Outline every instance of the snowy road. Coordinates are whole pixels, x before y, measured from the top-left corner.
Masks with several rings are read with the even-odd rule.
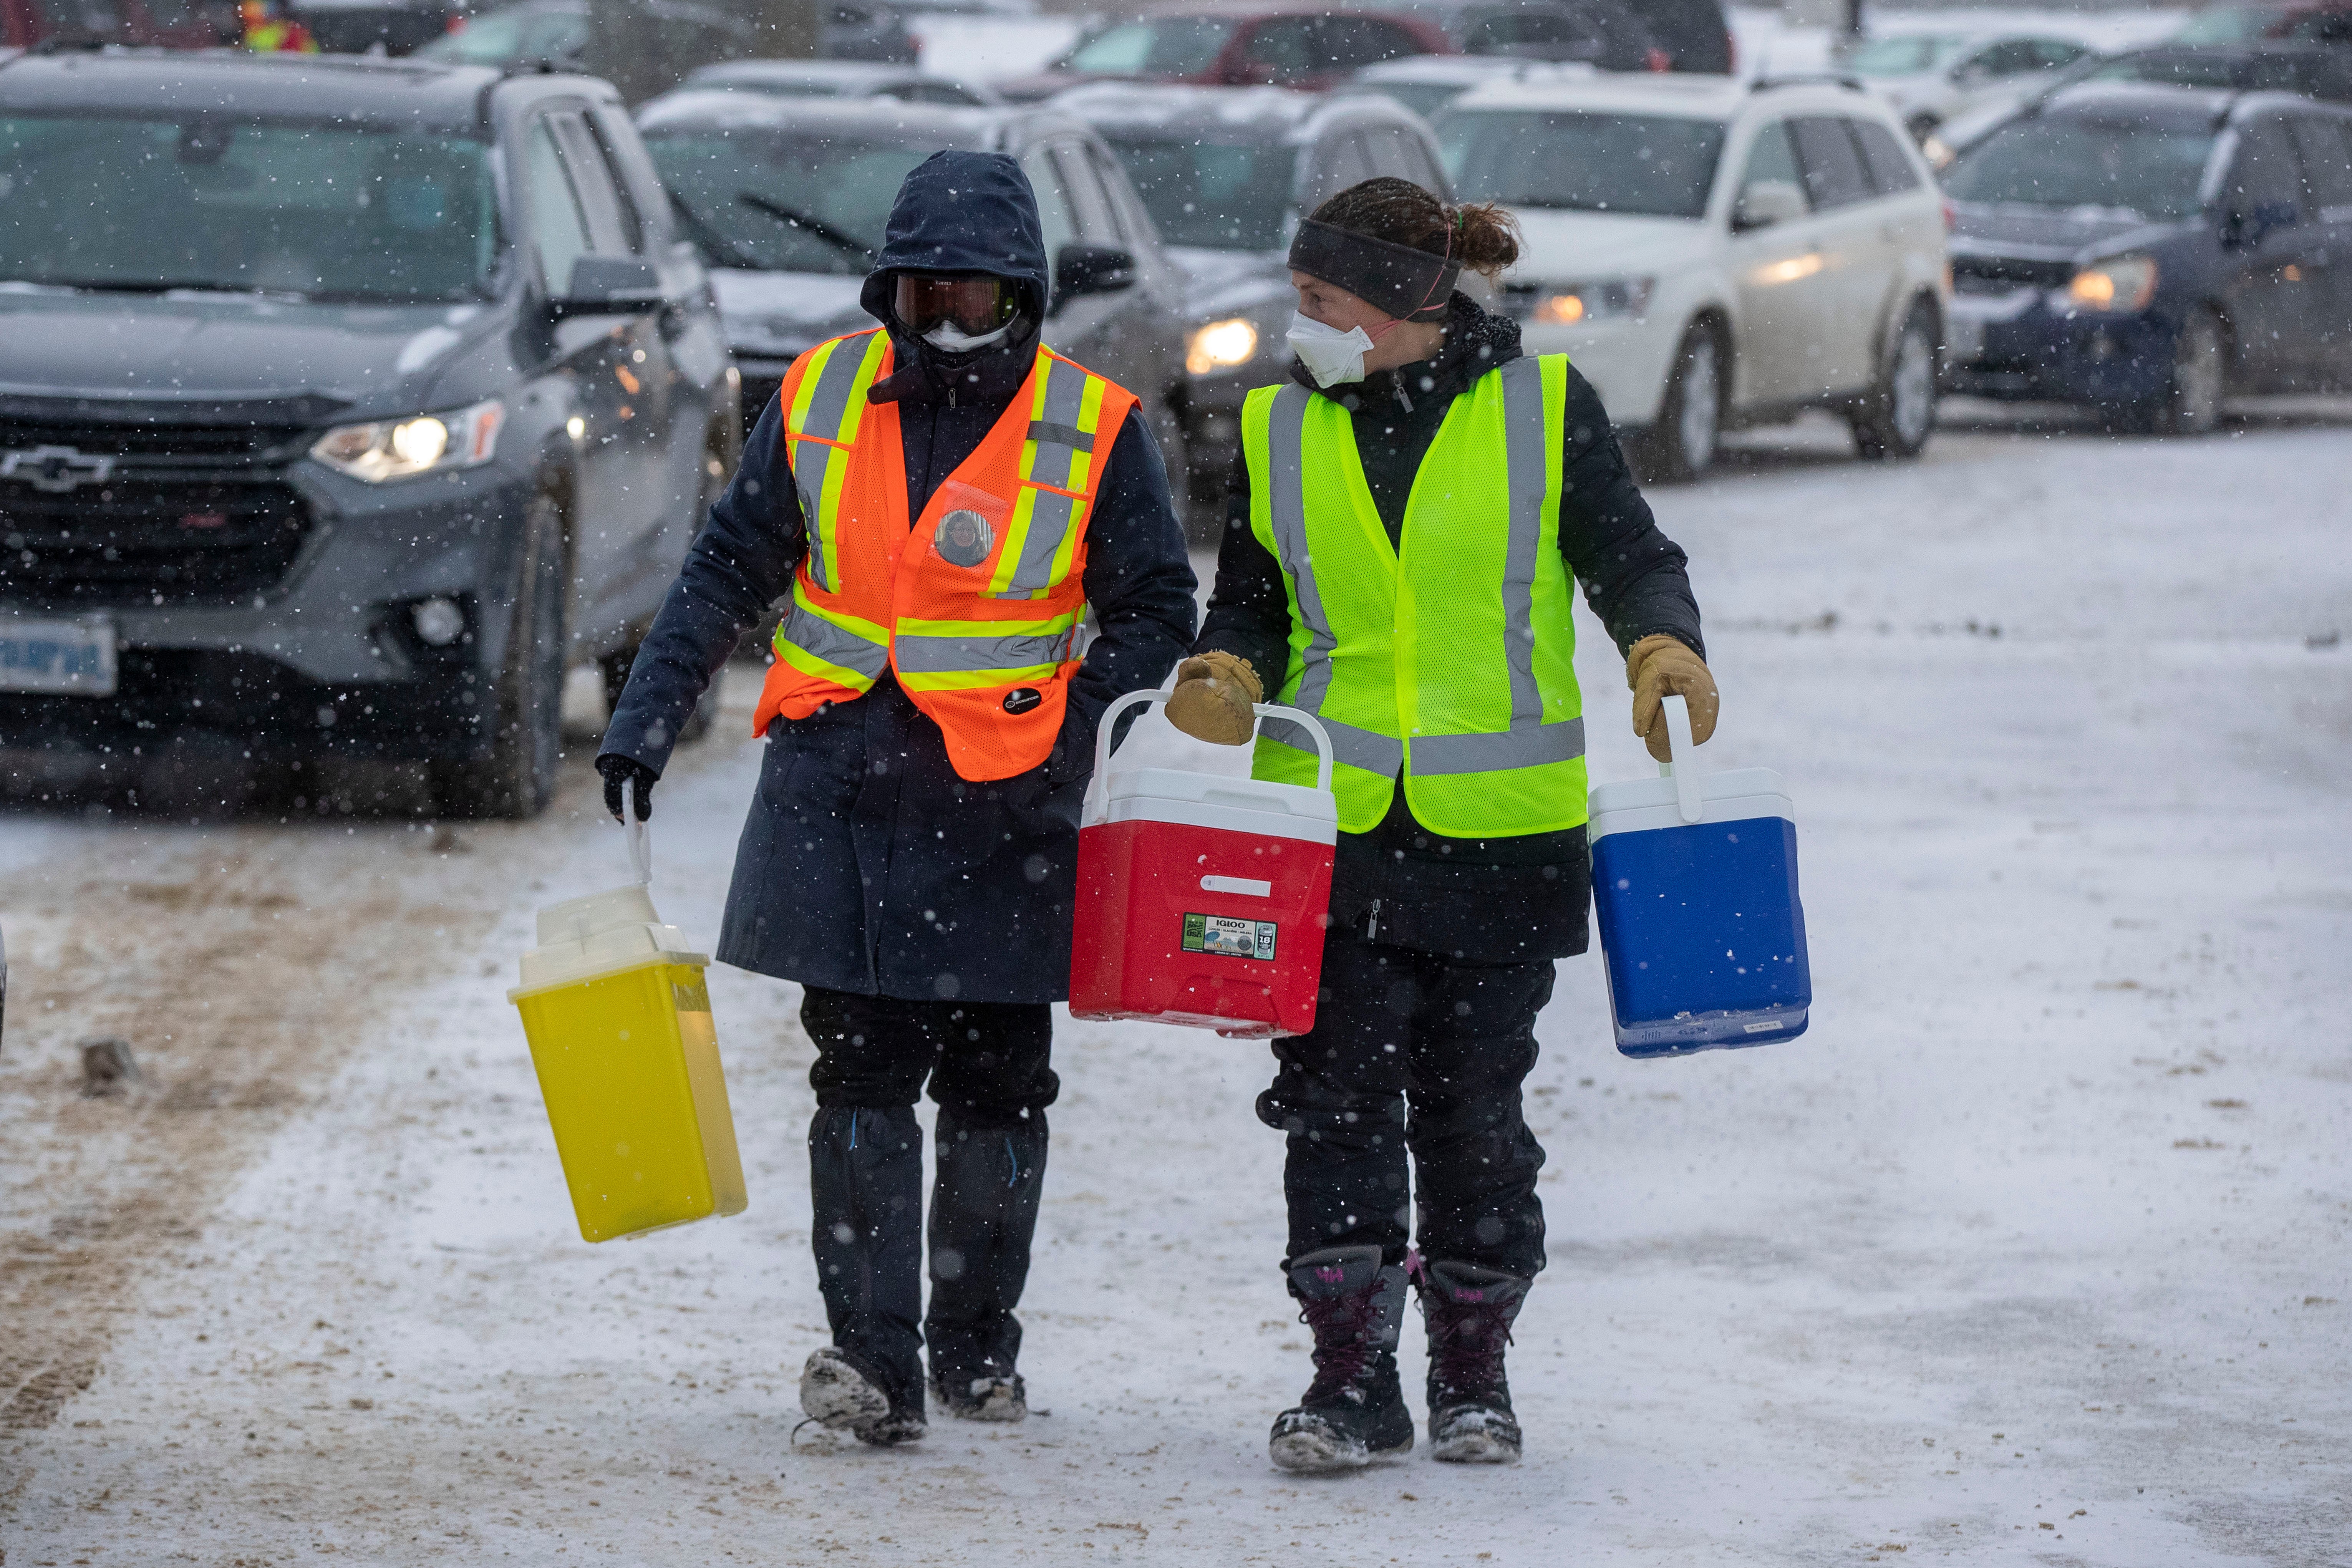
[[[914,1451],[790,1444],[794,1373],[822,1324],[805,1238],[806,1061],[788,986],[719,971],[712,985],[753,1198],[742,1218],[594,1249],[576,1239],[506,987],[536,905],[621,879],[583,758],[542,822],[441,832],[382,822],[177,828],[19,810],[0,817],[0,907],[15,966],[0,1100],[0,1562],[31,1563],[466,1562],[1635,1563],[2040,1563],[2126,1567],[2352,1563],[2352,432],[2267,426],[2195,444],[1986,431],[1942,436],[1917,467],[1868,469],[1786,444],[1655,504],[1691,557],[1727,708],[1716,764],[1779,767],[1798,800],[1818,1005],[1804,1039],[1753,1052],[1635,1064],[1610,1048],[1595,963],[1566,963],[1528,1104],[1545,1144],[1553,1261],[1521,1321],[1512,1367],[1530,1457],[1511,1471],[1407,1463],[1314,1484],[1267,1468],[1265,1426],[1305,1384],[1304,1342],[1277,1280],[1279,1138],[1250,1117],[1265,1048],[1175,1030],[1068,1024],[1024,1363],[1038,1414],[1016,1429],[942,1424]],[[664,915],[709,938],[751,785],[750,680],[737,678],[724,735],[681,758],[657,800]],[[1615,659],[1585,622],[1596,778],[1640,772]],[[77,1099],[74,1040],[109,1032],[132,1039],[150,1080],[123,1100]]]

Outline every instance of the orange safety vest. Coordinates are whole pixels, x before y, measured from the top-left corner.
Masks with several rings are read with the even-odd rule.
[[[972,783],[1008,778],[1044,763],[1059,734],[1083,613],[1087,526],[1110,446],[1138,399],[1125,389],[1042,347],[1022,388],[975,450],[936,489],[910,531],[898,405],[868,403],[868,388],[891,372],[893,347],[878,327],[822,342],[794,362],[781,389],[786,456],[804,510],[809,542],[753,721],[758,735],[777,717],[804,719],[824,703],[856,700],[888,668],[917,707],[940,726],[955,773]]]

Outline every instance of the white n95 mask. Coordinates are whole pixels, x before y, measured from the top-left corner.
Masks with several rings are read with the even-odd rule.
[[[1327,388],[1339,384],[1360,382],[1365,377],[1364,358],[1374,343],[1360,326],[1342,331],[1295,310],[1286,335],[1287,344],[1319,386]]]
[[[989,332],[976,336],[966,333],[951,321],[942,321],[923,335],[923,341],[934,347],[950,353],[968,353],[997,343],[1007,336],[1014,323],[1009,321]]]

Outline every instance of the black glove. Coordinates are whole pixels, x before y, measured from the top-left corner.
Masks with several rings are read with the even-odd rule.
[[[625,755],[608,753],[596,757],[594,766],[604,780],[604,801],[608,811],[617,821],[623,820],[623,789],[625,783],[634,780],[636,816],[639,821],[648,820],[650,814],[650,795],[660,775],[644,764]]]

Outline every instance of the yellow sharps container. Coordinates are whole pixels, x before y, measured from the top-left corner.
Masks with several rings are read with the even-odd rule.
[[[642,824],[630,821],[630,846],[641,883],[557,904],[538,914],[538,945],[521,960],[521,984],[508,994],[520,1011],[582,1234],[591,1243],[743,1211],[747,1198],[705,981],[706,955],[688,951],[682,931],[660,922],[644,881],[650,875]]]

